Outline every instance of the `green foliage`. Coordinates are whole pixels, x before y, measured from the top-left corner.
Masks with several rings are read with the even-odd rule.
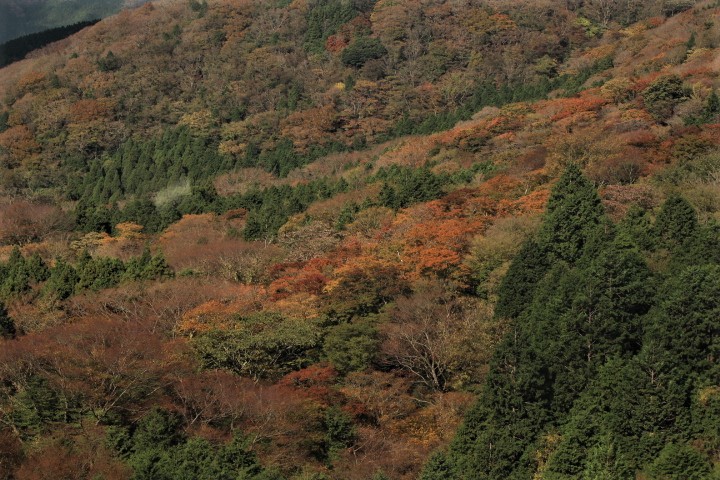
[[[119,284],[125,270],[125,266],[121,260],[110,258],[103,258],[93,259],[86,252],[77,264],[78,281],[75,287],[76,292],[87,289],[96,290],[113,287]]]
[[[2,133],[8,129],[9,127],[8,123],[9,117],[9,112],[7,111],[3,111],[0,115],[0,133]]]
[[[207,1],[190,0],[189,5],[192,11],[197,12],[198,17],[202,17],[207,13],[208,7]]]
[[[235,435],[231,441],[225,444],[215,445],[202,438],[186,438],[181,429],[182,425],[178,417],[162,409],[154,409],[143,417],[133,431],[126,428],[109,428],[108,442],[124,457],[133,469],[135,479],[170,480],[181,478],[204,480],[245,480],[282,479],[263,469],[241,436]]]
[[[692,266],[669,278],[661,289],[659,303],[649,316],[646,328],[646,344],[662,352],[666,368],[680,375],[705,375],[717,368],[713,359],[720,353],[720,340],[715,320],[720,312],[720,266],[716,264]],[[683,325],[680,330],[677,325]]]
[[[0,298],[11,298],[22,294],[26,292],[30,289],[30,280],[31,280],[25,260],[22,256],[19,249],[15,246],[6,264],[0,264]]]
[[[720,264],[714,250],[720,240],[720,230],[712,224],[699,225],[694,210],[681,198],[670,198],[652,225],[643,211],[633,208],[616,230],[604,217],[597,195],[576,169],[568,171],[554,189],[538,239],[544,250],[528,242],[517,256],[507,274],[498,303],[498,314],[515,318],[512,330],[496,349],[482,393],[447,452],[433,457],[421,477],[426,480],[478,478],[489,479],[527,479],[537,475],[554,480],[581,478],[632,480],[642,471],[649,478],[710,478],[710,461],[720,446],[717,424],[720,414],[720,398],[717,388],[720,337],[715,320],[720,316]],[[673,262],[652,272],[643,258],[658,243],[672,249]],[[533,271],[544,262],[553,266]]]
[[[148,247],[146,247],[140,257],[134,258],[129,261],[125,267],[124,271],[121,275],[121,279],[130,281],[145,280],[153,280],[171,278],[174,276],[174,271],[170,268],[161,252],[152,255]]]
[[[358,13],[350,0],[315,0],[306,15],[307,27],[305,34],[304,44],[306,49],[314,53],[320,53],[324,50],[325,42],[328,36],[335,34],[340,27],[354,18]]]
[[[343,323],[329,329],[324,339],[323,348],[326,357],[339,372],[344,373],[363,370],[370,366],[378,350],[377,329],[369,321],[356,321],[352,323]]]
[[[205,367],[229,369],[241,375],[256,378],[277,378],[293,370],[297,370],[310,364],[315,355],[314,350],[319,346],[321,331],[320,327],[315,321],[291,319],[276,313],[263,312],[237,318],[231,329],[213,330],[195,338],[193,344]]]
[[[348,184],[342,179],[338,181],[318,180],[292,187],[288,185],[251,191],[245,194],[221,198],[207,179],[236,165],[216,153],[216,147],[206,138],[192,136],[183,128],[166,132],[161,139],[142,144],[130,141],[119,149],[117,153],[105,161],[92,164],[78,193],[81,197],[76,208],[76,223],[81,230],[110,232],[112,226],[122,222],[133,222],[142,225],[147,233],[160,232],[183,215],[210,212],[221,213],[230,209],[245,208],[250,212],[242,235],[249,240],[262,239],[274,236],[289,217],[306,209],[313,202],[346,190]],[[292,143],[281,142],[275,150],[260,153],[241,161],[237,166],[255,166],[259,164],[281,175],[330,150],[316,150],[305,156],[295,154]],[[153,192],[188,181],[192,184],[189,194],[167,199],[161,204],[150,200],[148,195]],[[121,210],[107,205],[113,201],[132,194],[138,195]]]
[[[452,467],[449,463],[444,452],[435,452],[430,458],[422,472],[419,480],[435,480],[453,478],[453,472]]]
[[[79,278],[77,272],[74,267],[61,259],[57,259],[54,266],[50,269],[50,276],[43,289],[45,294],[56,298],[59,300],[64,300],[72,295]]]
[[[394,165],[386,169],[382,167],[373,179],[384,181],[378,199],[380,205],[395,209],[403,208],[416,203],[437,199],[443,192],[442,187],[451,179],[434,174],[428,167],[416,169]]]
[[[57,393],[42,376],[32,375],[28,379],[24,386],[15,393],[10,399],[11,411],[8,419],[13,427],[19,430],[23,438],[30,439],[48,430],[53,422],[70,421],[77,419],[75,406],[71,399],[66,398]]]
[[[42,282],[48,279],[50,274],[50,270],[38,253],[35,253],[25,260],[24,268],[31,282],[38,283]]]
[[[121,62],[119,58],[110,50],[104,57],[100,57],[97,61],[98,69],[102,72],[111,72],[117,70],[121,67]]]
[[[242,196],[238,196],[227,199],[225,208],[245,208],[249,211],[246,223],[242,233],[244,238],[248,240],[266,239],[274,236],[280,227],[286,223],[290,216],[302,212],[313,202],[320,199],[328,198],[347,189],[347,183],[343,180],[332,183],[328,181],[320,180],[292,187],[285,185],[278,187],[273,187],[260,191],[252,191]]]
[[[537,285],[553,262],[562,261],[572,264],[580,260],[586,249],[595,242],[602,241],[604,212],[600,198],[592,185],[575,165],[570,165],[563,174],[553,190],[547,206],[543,224],[536,239],[529,239],[523,246],[513,261],[498,290],[499,297],[496,307],[496,315],[507,317],[518,317],[530,304]]]
[[[516,318],[530,306],[537,284],[544,276],[548,270],[549,266],[546,259],[546,254],[534,239],[528,239],[523,245],[511,264],[498,289],[498,299],[495,309],[496,317]]]
[[[652,234],[652,225],[647,211],[641,208],[636,205],[632,205],[618,226],[618,234],[626,236],[633,243],[643,250],[650,250],[654,244],[654,237]]]
[[[674,107],[681,102],[689,97],[688,89],[684,85],[681,78],[675,75],[661,77],[648,86],[642,93],[645,106],[649,113],[658,121],[666,121],[673,113]]]
[[[665,446],[658,457],[648,470],[653,480],[704,480],[708,479],[711,469],[710,463],[702,454],[688,445],[682,444],[679,445],[670,443]]]
[[[209,137],[192,133],[185,127],[168,129],[160,136],[142,141],[131,139],[124,143],[112,154],[89,162],[87,166],[80,166],[81,172],[73,171],[79,167],[68,165],[68,176],[79,173],[83,173],[83,183],[76,187],[80,191],[68,193],[86,199],[94,206],[117,200],[129,195],[146,196],[170,186],[181,184],[186,181],[194,184],[234,167],[234,163],[217,153],[217,141]]]
[[[82,253],[76,264],[72,265],[61,259],[57,259],[54,266],[49,269],[38,253],[24,259],[17,248],[12,253],[7,263],[0,265],[0,275],[5,279],[0,285],[0,292],[7,298],[29,291],[32,285],[40,285],[43,293],[59,300],[63,300],[84,290],[99,290],[116,286],[122,281],[153,280],[173,277],[174,273],[165,260],[161,252],[152,255],[147,248],[140,257],[131,259],[127,264],[116,258],[92,258],[86,251]]]
[[[336,456],[339,451],[351,446],[354,442],[357,436],[354,424],[351,417],[347,413],[336,407],[331,407],[326,410],[324,418],[324,424],[326,432],[325,439],[327,457],[331,459]]]
[[[697,213],[687,200],[677,195],[673,195],[666,200],[657,216],[654,226],[654,232],[656,239],[656,244],[661,247],[673,250],[686,245],[694,236],[697,231],[698,226]]]
[[[552,261],[562,261],[573,263],[580,259],[586,246],[590,244],[594,236],[598,235],[603,223],[604,211],[601,200],[594,187],[575,164],[567,168],[554,188],[548,202],[543,225],[539,233],[538,242],[546,248]]]
[[[387,50],[379,39],[370,37],[361,36],[357,38],[349,45],[344,49],[341,55],[341,60],[345,65],[357,68],[362,67],[367,61],[372,60],[379,59],[387,55]]]
[[[692,8],[695,2],[691,0],[665,0],[662,5],[662,10],[664,15],[668,17],[681,13]]]

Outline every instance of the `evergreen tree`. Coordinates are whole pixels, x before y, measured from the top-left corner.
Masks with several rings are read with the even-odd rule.
[[[531,238],[525,242],[511,264],[498,289],[498,298],[495,308],[495,314],[499,317],[516,318],[530,306],[537,286],[548,270],[549,266],[547,254],[535,240]]]
[[[7,298],[22,294],[30,289],[30,278],[27,272],[25,260],[18,247],[14,247],[6,264],[3,269],[4,277],[0,286],[0,297]]]
[[[563,174],[551,193],[538,241],[548,252],[551,261],[561,260],[570,263],[574,263],[582,256],[585,246],[591,238],[604,223],[604,209],[595,188],[576,165],[570,165]]]
[[[662,248],[666,248],[673,250],[683,246],[692,239],[696,232],[698,227],[697,213],[690,203],[681,196],[673,195],[666,200],[657,216],[654,226],[654,233],[657,245]]]
[[[25,270],[30,280],[35,283],[39,283],[49,279],[50,271],[42,258],[38,253],[34,253],[30,258],[25,261]]]
[[[143,270],[142,274],[142,278],[150,280],[153,279],[162,279],[171,278],[174,276],[174,272],[169,265],[168,265],[162,252],[159,252],[152,257]]]
[[[634,204],[630,208],[618,226],[618,233],[626,236],[642,250],[650,250],[654,244],[654,240],[652,234],[652,225],[647,211]]]
[[[662,451],[658,457],[648,470],[653,480],[706,480],[710,478],[711,468],[711,464],[700,452],[688,445],[669,443]]]
[[[50,275],[48,280],[44,286],[44,292],[55,297],[61,301],[71,296],[75,290],[75,286],[78,281],[78,276],[75,268],[61,259],[57,259],[54,267],[50,271]]]
[[[716,265],[690,266],[675,276],[669,278],[660,291],[660,303],[647,318],[645,346],[659,349],[665,357],[664,364],[666,369],[677,372],[677,376],[696,376],[718,371],[717,360],[720,356],[720,330],[717,325],[717,320],[720,316],[720,266]]]
[[[16,327],[14,321],[10,317],[4,304],[0,301],[0,338],[9,339],[14,338],[16,334]]]

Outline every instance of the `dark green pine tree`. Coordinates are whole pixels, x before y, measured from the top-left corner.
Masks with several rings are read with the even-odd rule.
[[[703,120],[707,123],[714,121],[720,113],[720,98],[715,90],[708,96],[706,105],[703,114]]]
[[[400,209],[400,202],[396,193],[395,188],[387,183],[383,183],[383,184],[379,193],[378,202],[383,206],[394,209]]]
[[[53,296],[60,300],[63,300],[69,297],[74,293],[76,285],[78,281],[78,275],[74,267],[61,259],[57,259],[54,267],[50,271],[50,275],[43,289],[45,294]]]
[[[516,318],[530,306],[537,286],[548,271],[549,265],[547,252],[532,238],[525,242],[511,264],[498,289],[498,300],[495,307],[495,313],[496,317]]]
[[[659,305],[648,316],[645,327],[646,333],[644,344],[645,348],[654,348],[665,356],[665,368],[677,373],[676,377],[711,377],[720,373],[717,361],[720,356],[720,329],[716,321],[720,316],[720,265],[702,265],[689,267],[668,279],[659,294],[660,298]]]
[[[652,232],[652,224],[647,211],[634,204],[630,207],[625,216],[619,224],[617,228],[619,234],[627,235],[641,250],[650,250],[654,243]]]
[[[35,253],[25,260],[25,270],[30,280],[35,283],[39,283],[49,279],[50,271],[42,258],[38,253]]]
[[[589,180],[583,176],[579,168],[575,165],[570,165],[563,174],[553,190],[549,200],[543,224],[538,237],[538,241],[548,252],[550,261],[564,261],[572,264],[580,259],[588,242],[604,224],[604,208],[595,188]]]
[[[30,289],[30,278],[27,272],[26,266],[26,262],[18,247],[14,247],[7,262],[3,268],[5,276],[0,285],[0,297],[7,298],[22,294]]]
[[[9,315],[5,306],[1,301],[0,304],[0,338],[9,339],[14,338],[17,333],[15,323]]]
[[[631,359],[612,358],[600,368],[597,375],[574,404],[561,430],[561,441],[548,461],[548,478],[580,478],[635,479],[637,473],[656,456],[666,441],[682,432],[683,425],[687,424],[687,386],[674,381],[660,370],[662,363],[644,356]]]
[[[81,258],[76,267],[78,275],[78,282],[76,285],[76,292],[87,289],[98,290],[115,286],[119,283],[125,270],[125,267],[121,260],[113,258],[102,258],[92,259],[88,254],[87,258]]]
[[[537,435],[550,419],[549,377],[541,359],[531,345],[531,339],[524,329],[516,328],[497,347],[481,397],[473,408],[469,411],[448,452],[436,462],[436,466],[422,475],[429,480],[462,479],[490,479],[529,478],[532,471],[534,444]]]
[[[174,276],[174,272],[170,266],[168,265],[162,252],[159,252],[152,257],[143,270],[142,274],[142,278],[147,279],[160,279],[171,278]]]
[[[672,480],[708,480],[716,477],[712,475],[712,464],[701,452],[687,444],[668,443],[658,456],[658,457],[648,469],[653,478]]]
[[[697,213],[690,203],[682,197],[677,195],[673,195],[666,200],[656,218],[654,226],[654,234],[657,246],[661,248],[666,248],[672,251],[684,246],[690,241],[697,232],[698,224]]]
[[[653,304],[654,291],[650,271],[634,245],[628,238],[621,234],[595,258],[588,268],[580,270],[576,285],[572,287],[575,292],[569,310],[558,316],[554,326],[549,326],[550,331],[557,331],[555,354],[551,358],[551,369],[554,373],[554,410],[562,414],[569,409],[580,391],[584,388],[600,366],[610,357],[631,355],[639,350],[641,342],[641,317],[647,313]]]
[[[517,317],[530,306],[537,284],[555,261],[564,261],[572,264],[581,259],[587,248],[600,249],[606,237],[604,231],[606,222],[601,201],[593,185],[583,176],[578,167],[570,165],[554,188],[549,200],[543,224],[537,238],[528,240],[514,259],[500,286],[498,300],[496,307],[496,315],[503,317]]]
[[[125,271],[122,277],[122,280],[133,281],[143,279],[144,271],[149,264],[152,258],[152,255],[148,246],[146,245],[140,257],[133,258],[126,263],[125,267]]]
[[[452,464],[448,460],[445,452],[437,452],[431,456],[420,475],[420,480],[426,480],[449,479],[456,478]]]

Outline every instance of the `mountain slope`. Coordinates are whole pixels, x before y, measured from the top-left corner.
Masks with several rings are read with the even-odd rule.
[[[720,6],[715,2],[636,2],[314,1],[157,2],[111,17],[0,71],[0,300],[0,409],[4,475],[26,479],[61,471],[82,478],[220,478],[361,479],[410,479],[422,474],[428,478],[635,478],[661,478],[689,465],[700,479],[717,463],[715,286],[720,212],[718,97]],[[664,384],[654,384],[647,367],[661,371]],[[670,334],[681,323],[684,335]]]

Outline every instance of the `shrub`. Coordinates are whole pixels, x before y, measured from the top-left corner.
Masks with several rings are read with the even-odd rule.
[[[359,68],[363,66],[367,61],[381,58],[387,54],[387,50],[378,38],[359,37],[342,52],[341,59],[345,65]]]

